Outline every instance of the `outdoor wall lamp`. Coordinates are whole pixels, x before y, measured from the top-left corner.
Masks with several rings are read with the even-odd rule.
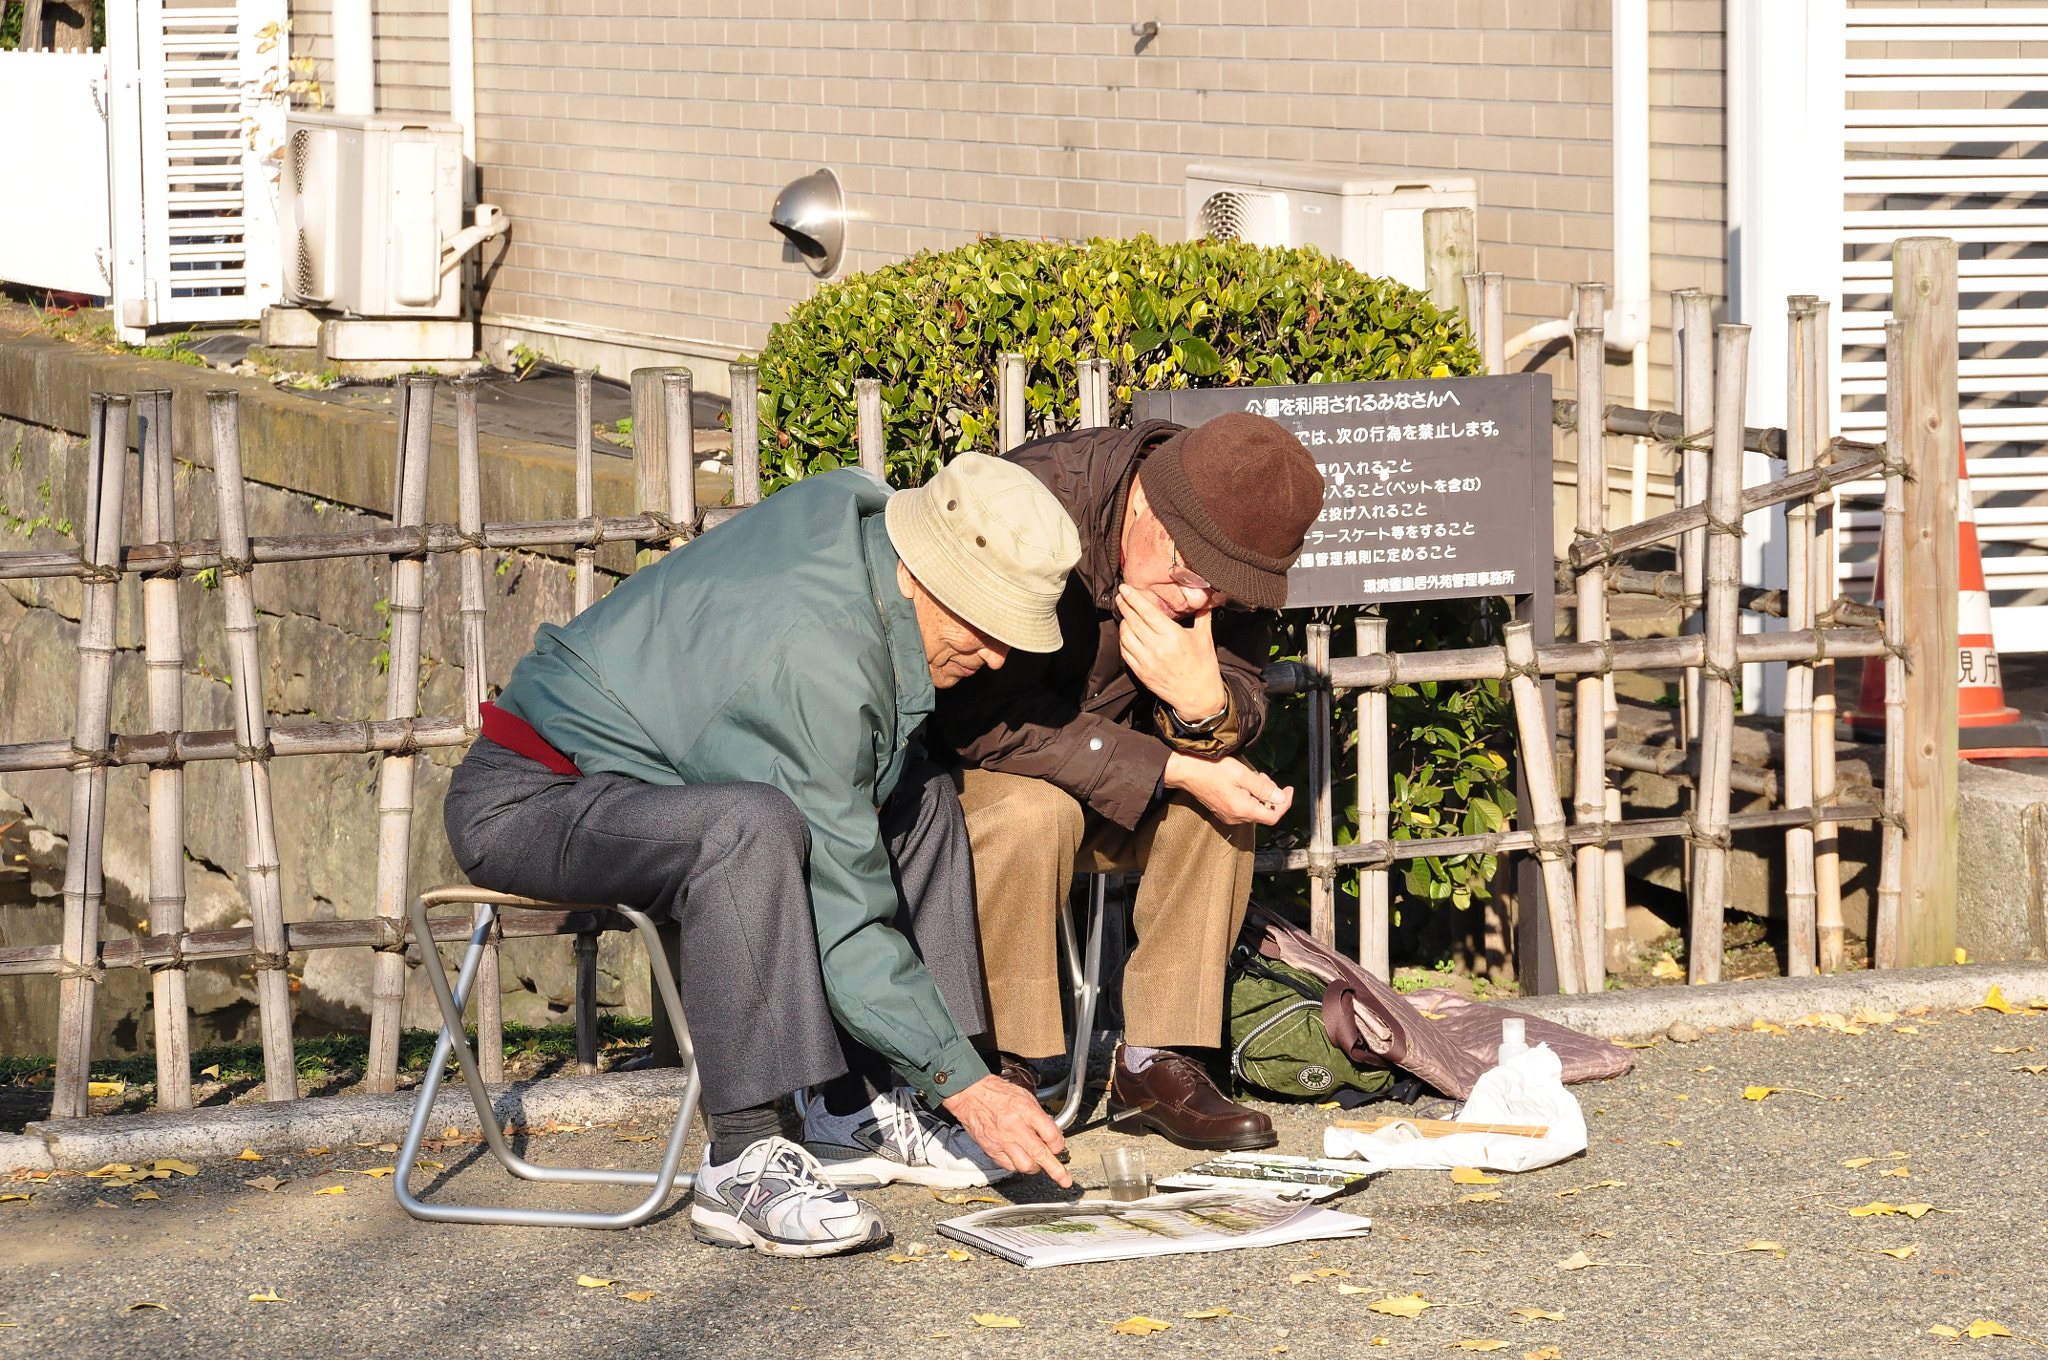
[[[844,254],[846,210],[843,190],[835,173],[829,168],[823,168],[791,182],[780,191],[771,210],[770,223],[784,238],[791,251],[818,277],[829,277],[837,268]]]

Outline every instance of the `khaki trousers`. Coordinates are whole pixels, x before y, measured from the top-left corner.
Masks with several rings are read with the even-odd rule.
[[[1248,905],[1253,864],[1254,828],[1227,826],[1186,793],[1172,793],[1131,832],[1105,819],[1047,781],[968,768],[956,774],[975,870],[977,907],[996,1045],[1027,1060],[1065,1053],[1056,937],[1057,919],[1075,874],[1143,870],[1133,908],[1137,945],[1126,964],[1122,996],[1128,1043],[1150,1047],[1213,1047],[1222,1041],[1225,969]]]

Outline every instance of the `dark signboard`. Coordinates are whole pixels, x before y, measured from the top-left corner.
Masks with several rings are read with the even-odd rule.
[[[1553,569],[1551,393],[1548,375],[1523,374],[1407,381],[1202,389],[1138,394],[1134,416],[1195,425],[1234,410],[1266,415],[1292,431],[1319,464],[1325,479],[1324,507],[1289,578],[1288,607],[1542,593]]]

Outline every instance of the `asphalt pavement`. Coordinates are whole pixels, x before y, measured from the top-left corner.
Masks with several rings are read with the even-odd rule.
[[[682,1201],[647,1226],[620,1233],[436,1226],[409,1220],[374,1171],[395,1159],[372,1147],[201,1164],[196,1174],[118,1187],[76,1176],[3,1182],[0,1240],[0,1355],[201,1357],[448,1356],[1127,1356],[1132,1354],[1414,1356],[1489,1350],[1512,1356],[1898,1357],[1946,1344],[2017,1354],[2048,1342],[2048,1199],[2038,1186],[2048,1094],[2048,1065],[2048,1015],[1944,1010],[1840,1032],[1824,1028],[1727,1032],[1642,1050],[1629,1078],[1578,1089],[1592,1132],[1586,1156],[1478,1188],[1439,1172],[1391,1173],[1334,1206],[1374,1220],[1365,1240],[1027,1272],[989,1257],[892,1264],[915,1241],[937,1248],[936,1222],[967,1211],[909,1187],[870,1193],[896,1235],[887,1248],[814,1262],[786,1261],[696,1244]],[[419,1178],[423,1192],[493,1202],[571,1205],[574,1191],[511,1184],[473,1144],[429,1153],[448,1168]],[[651,1129],[598,1129],[530,1138],[535,1158],[652,1165]],[[1318,1153],[1325,1110],[1273,1106],[1287,1153]],[[1085,1185],[1101,1185],[1100,1151],[1128,1140],[1095,1126],[1073,1139],[1072,1166]],[[1412,1319],[1371,1310],[1373,1301],[1419,1293],[1434,1306]],[[1149,1138],[1155,1170],[1175,1169],[1197,1157]],[[1135,1315],[1171,1324],[1143,1338],[1111,1330]],[[1000,1188],[1018,1201],[1054,1197],[1043,1179]],[[1874,1203],[1916,1207],[1918,1215],[1847,1212]],[[983,1328],[976,1313],[1017,1319],[1018,1328]],[[1973,1322],[2013,1334],[1970,1339]],[[246,1183],[263,1175],[285,1182],[270,1192]]]

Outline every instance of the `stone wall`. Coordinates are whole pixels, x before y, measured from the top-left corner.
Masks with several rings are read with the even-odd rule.
[[[266,704],[276,724],[382,716],[385,704],[387,559],[263,565],[254,573]],[[374,915],[378,756],[280,757],[271,767],[287,921],[358,919]],[[61,738],[72,728],[80,586],[67,578],[5,582],[0,603],[0,744]],[[78,548],[68,526],[83,518],[86,443],[67,430],[0,417],[0,549]],[[186,766],[188,928],[203,931],[247,924],[238,782],[232,761]],[[68,773],[0,775],[0,823],[24,815],[31,829],[33,904],[0,908],[0,944],[52,943],[60,938],[62,865],[69,818]],[[570,605],[570,569],[560,560],[528,553],[489,554],[488,676],[500,685],[540,623],[567,619]],[[132,766],[111,771],[105,863],[108,938],[140,933],[147,917],[147,772]],[[180,581],[187,729],[231,727],[221,594],[202,573]],[[290,970],[302,1025],[357,1030],[367,1026],[371,954],[363,948],[293,954]],[[460,713],[456,558],[438,555],[428,561],[421,680],[423,713]],[[573,962],[569,939],[508,941],[503,959],[506,1019],[546,1024],[573,1000]],[[461,880],[441,828],[441,802],[458,750],[435,750],[421,760],[410,874],[414,889]],[[247,487],[250,531],[256,535],[333,531],[386,522],[379,515],[253,481]],[[131,576],[120,586],[113,724],[115,731],[147,732],[140,582]],[[255,993],[248,969],[218,961],[193,966],[189,991],[200,1036],[229,1037],[241,1031]],[[0,984],[0,1043],[16,1052],[50,1052],[56,981],[31,977]],[[97,1049],[148,1047],[146,973],[112,970],[98,1020]],[[607,934],[600,955],[600,1005],[646,1014],[646,973],[637,942]],[[176,490],[181,535],[201,539],[216,532],[212,469],[180,459]],[[416,972],[408,989],[406,1024],[432,1024],[432,996]],[[137,538],[131,492],[127,537]]]

